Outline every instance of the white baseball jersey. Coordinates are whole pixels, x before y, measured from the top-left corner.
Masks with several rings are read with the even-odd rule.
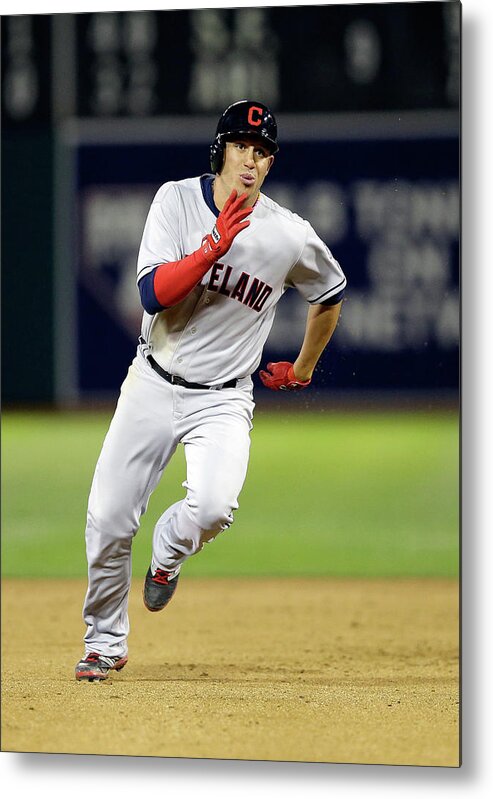
[[[263,347],[273,323],[276,305],[287,288],[296,287],[310,304],[324,302],[345,289],[346,279],[339,264],[308,222],[261,193],[249,218],[251,224],[238,234],[226,255],[209,270],[202,280],[184,300],[175,306],[153,315],[143,312],[142,335],[155,359],[164,369],[189,381],[213,386],[252,374],[259,365]],[[201,177],[163,184],[155,195],[145,226],[137,263],[137,282],[159,264],[180,260],[200,247],[203,236],[211,231],[216,221],[216,215],[208,204]]]

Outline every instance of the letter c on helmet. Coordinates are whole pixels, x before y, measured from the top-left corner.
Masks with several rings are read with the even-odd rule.
[[[248,113],[248,123],[253,126],[257,126],[261,125],[262,121],[263,110],[257,106],[250,106]]]

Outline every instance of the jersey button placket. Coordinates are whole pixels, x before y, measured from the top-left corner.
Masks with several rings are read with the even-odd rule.
[[[198,330],[196,325],[192,325],[192,326],[188,328],[188,336],[189,340],[195,340],[195,344],[193,347],[190,343],[187,349],[187,362],[185,367],[182,373],[185,378],[193,382],[196,380],[193,376],[187,375],[187,371],[192,364],[196,348],[198,345],[197,336]],[[189,348],[190,352],[188,352]]]

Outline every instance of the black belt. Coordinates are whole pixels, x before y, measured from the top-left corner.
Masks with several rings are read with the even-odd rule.
[[[172,384],[191,389],[202,389],[209,390],[236,387],[238,380],[234,378],[219,386],[210,386],[187,381],[181,377],[176,375],[173,375],[164,370],[155,360],[152,355],[146,355],[147,359],[154,371],[167,381]]]

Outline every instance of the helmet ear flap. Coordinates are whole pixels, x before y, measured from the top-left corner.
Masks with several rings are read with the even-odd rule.
[[[211,172],[214,174],[218,174],[221,170],[223,165],[224,155],[224,147],[221,141],[221,137],[217,136],[214,142],[210,147],[210,160]]]

